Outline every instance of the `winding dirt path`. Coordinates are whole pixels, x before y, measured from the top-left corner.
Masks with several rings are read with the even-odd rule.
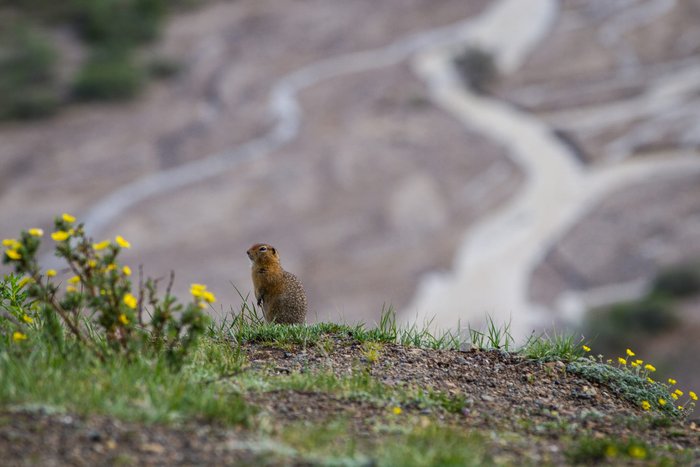
[[[430,275],[420,286],[413,303],[404,315],[406,320],[421,319],[428,321],[438,312],[433,323],[440,327],[451,327],[460,322],[481,326],[487,313],[497,324],[510,322],[512,336],[519,340],[535,329],[548,325],[556,318],[553,312],[531,302],[528,297],[529,279],[533,270],[556,240],[605,195],[628,184],[650,179],[662,174],[700,172],[700,160],[692,154],[628,162],[597,169],[588,169],[582,166],[571,150],[556,137],[552,128],[533,114],[520,111],[495,99],[476,95],[463,86],[453,68],[454,51],[462,50],[466,44],[457,39],[450,46],[421,55],[414,61],[416,72],[426,80],[436,102],[465,124],[478,129],[510,147],[513,160],[520,165],[527,178],[524,189],[514,196],[512,202],[467,232],[451,273]],[[503,72],[512,71],[506,64],[521,61],[527,49],[518,48],[523,43],[534,43],[543,36],[556,5],[553,1],[528,2],[529,13],[524,15],[516,1],[502,1],[482,18],[481,26],[496,30],[505,23],[510,34],[482,36],[477,29],[470,41],[480,43],[494,53]],[[568,318],[577,318],[585,309],[573,297]],[[637,105],[642,106],[648,101],[642,98]]]

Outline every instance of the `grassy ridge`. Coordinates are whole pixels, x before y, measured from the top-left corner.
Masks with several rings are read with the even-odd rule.
[[[388,348],[417,348],[455,351],[466,346],[492,350],[495,355],[505,354],[504,349],[514,347],[506,326],[498,327],[491,321],[483,331],[472,330],[462,339],[457,333],[435,334],[426,327],[398,327],[393,310],[385,310],[377,327],[328,323],[287,326],[263,323],[254,306],[242,301],[240,311],[225,321],[212,325],[190,350],[181,366],[172,366],[164,353],[146,353],[102,360],[75,341],[59,351],[40,331],[45,324],[39,316],[28,328],[27,339],[15,340],[7,332],[0,341],[0,406],[28,409],[38,406],[54,411],[88,415],[100,414],[124,420],[162,424],[203,423],[247,429],[263,441],[268,462],[297,462],[327,465],[477,465],[511,462],[493,456],[493,450],[486,447],[498,441],[526,447],[538,429],[561,436],[570,462],[593,462],[613,459],[690,459],[694,454],[684,450],[671,455],[664,449],[656,455],[650,442],[634,438],[568,438],[579,430],[565,421],[528,425],[528,416],[522,415],[523,433],[458,427],[442,418],[453,416],[459,419],[474,408],[465,394],[411,385],[391,385],[379,380],[371,369],[381,363]],[[586,344],[570,336],[555,335],[533,338],[517,351],[525,361],[565,361],[569,372],[603,384],[637,404],[664,396],[670,399],[668,386],[648,384],[639,373],[622,364],[616,367],[586,356]],[[280,425],[264,408],[265,402],[281,394],[311,394],[312,400],[328,397],[336,404],[370,408],[383,414],[371,425],[376,432],[359,440],[353,434],[355,421],[341,417],[322,421],[305,419]],[[290,358],[313,349],[314,354],[330,356],[349,347],[359,349],[360,359],[351,365],[350,372],[338,373],[327,367],[279,372],[274,363],[252,356],[256,350],[288,354]],[[638,428],[652,424],[677,425],[682,414],[673,411],[671,403],[666,411],[652,409],[658,416],[627,422]],[[412,414],[401,414],[410,407]]]

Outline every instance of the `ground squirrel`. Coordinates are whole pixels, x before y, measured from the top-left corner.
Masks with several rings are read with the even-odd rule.
[[[275,248],[267,244],[256,244],[247,250],[247,254],[252,262],[252,278],[258,306],[262,306],[264,316],[266,321],[287,324],[304,323],[307,311],[307,303],[305,291],[302,284],[298,278],[281,267],[279,255]]]

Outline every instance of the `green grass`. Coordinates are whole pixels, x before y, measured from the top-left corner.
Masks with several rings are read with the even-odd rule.
[[[301,345],[305,346],[319,343],[324,337],[333,336],[347,337],[360,342],[395,343],[400,345],[434,349],[459,349],[463,343],[458,334],[447,331],[437,335],[430,330],[430,322],[419,328],[415,323],[404,327],[399,326],[396,319],[396,313],[391,307],[383,309],[376,327],[370,329],[363,323],[353,325],[329,323],[317,323],[310,325],[284,325],[264,322],[260,310],[248,302],[247,298],[241,295],[242,303],[238,312],[232,318],[223,320],[214,330],[225,335],[234,342],[241,344],[248,343],[266,343],[281,346]]]
[[[363,466],[371,465],[386,466],[471,466],[492,465],[493,461],[485,450],[485,438],[479,434],[451,427],[432,424],[423,427],[418,424],[390,425],[385,426],[381,437],[374,436],[359,440],[346,436],[349,426],[341,421],[336,422],[321,426],[305,423],[298,423],[284,430],[279,436],[284,443],[294,449],[300,458],[314,464],[328,465]]]
[[[583,347],[586,342],[584,338],[577,338],[572,335],[559,333],[555,331],[551,334],[545,334],[529,339],[520,350],[520,353],[528,358],[543,361],[553,361],[557,360],[566,362],[575,360],[585,355]]]
[[[485,331],[481,331],[468,327],[471,343],[477,348],[481,349],[510,351],[514,345],[514,340],[510,332],[510,322],[505,323],[501,326],[496,324],[490,316],[487,316],[486,322],[487,326]]]
[[[47,405],[61,410],[83,414],[95,413],[112,415],[121,419],[151,422],[169,422],[193,418],[232,424],[249,424],[253,410],[245,404],[241,395],[216,384],[203,384],[202,374],[194,365],[179,372],[173,370],[165,358],[140,357],[130,361],[115,359],[101,362],[87,353],[74,349],[63,355],[54,352],[37,341],[22,342],[22,349],[6,349],[0,352],[0,404],[25,405]],[[209,343],[203,342],[200,347],[200,355],[195,361],[199,364],[207,362],[211,374],[236,364],[230,361],[236,357],[227,355],[214,345],[208,350]]]

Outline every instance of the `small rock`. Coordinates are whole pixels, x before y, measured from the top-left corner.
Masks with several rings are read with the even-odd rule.
[[[62,424],[67,425],[71,425],[74,423],[74,419],[71,416],[67,415],[63,415],[58,418],[58,421]]]
[[[482,394],[481,397],[482,400],[486,402],[492,402],[496,399],[494,397],[487,394]]]
[[[100,442],[102,439],[102,434],[96,430],[92,430],[87,434],[89,441],[94,442]]]
[[[156,454],[161,454],[165,452],[165,448],[161,445],[156,443],[145,443],[141,445],[141,451]]]

